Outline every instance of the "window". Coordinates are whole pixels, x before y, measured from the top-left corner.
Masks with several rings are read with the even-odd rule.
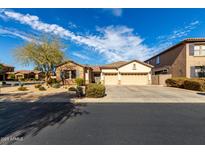
[[[65,79],[75,79],[76,77],[76,70],[65,70],[63,74]]]
[[[160,64],[160,57],[158,55],[156,59],[156,64]]]
[[[136,64],[133,64],[133,70],[136,70]]]
[[[195,71],[194,74],[195,72],[194,76],[197,77],[205,77],[205,66],[195,66],[194,69],[195,67]]]
[[[195,45],[194,48],[194,56],[205,56],[205,45]]]

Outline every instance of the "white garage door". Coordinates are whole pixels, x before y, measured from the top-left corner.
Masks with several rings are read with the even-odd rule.
[[[148,80],[148,74],[138,74],[124,73],[125,74],[121,74],[121,85],[147,85],[149,83]]]
[[[111,73],[106,73],[108,74],[104,74],[104,81],[105,85],[118,85],[118,78],[117,74]]]

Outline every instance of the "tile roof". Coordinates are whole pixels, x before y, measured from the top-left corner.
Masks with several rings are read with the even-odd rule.
[[[15,73],[19,73],[28,74],[33,72],[34,73],[40,73],[42,71],[30,70],[19,70],[15,71]]]
[[[101,71],[100,66],[89,66],[92,68],[93,72],[100,72]]]
[[[132,60],[130,61],[120,61],[109,64],[102,66],[100,67],[103,68],[109,68],[107,69],[112,68],[118,68],[133,62],[136,62],[149,67],[154,67],[152,65],[142,62],[138,60]]]
[[[117,68],[121,66],[122,65],[123,65],[127,63],[127,61],[119,61],[117,62],[116,62],[108,64],[101,66],[103,68]]]
[[[0,64],[3,65],[5,67],[15,67],[13,66],[1,63]]]

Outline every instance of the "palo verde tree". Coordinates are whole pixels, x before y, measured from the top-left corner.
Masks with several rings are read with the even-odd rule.
[[[2,73],[3,69],[3,64],[0,64],[0,75]],[[1,92],[1,84],[0,86],[0,94]]]
[[[16,49],[14,53],[15,56],[17,60],[18,61],[23,64],[25,65],[34,64],[37,69],[45,73],[46,78],[46,82],[48,81],[53,73],[55,73],[56,66],[64,61],[64,52],[62,51],[64,47],[64,45],[59,41],[61,40],[51,37],[43,37],[40,41],[38,40],[33,40],[33,41],[28,43],[23,46]]]

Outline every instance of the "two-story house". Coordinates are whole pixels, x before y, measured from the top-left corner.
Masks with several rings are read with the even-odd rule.
[[[145,61],[145,62],[154,66],[152,70],[152,74],[156,75],[159,74],[171,74],[173,78],[174,77],[186,77],[190,78],[195,77],[205,77],[205,38],[188,38],[158,54],[152,57]]]

